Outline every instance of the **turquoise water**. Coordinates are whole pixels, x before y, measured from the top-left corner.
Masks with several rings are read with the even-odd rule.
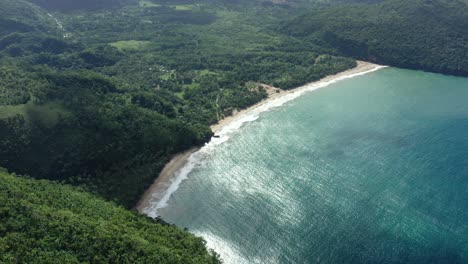
[[[342,81],[309,93],[261,115],[230,135],[227,141],[202,152],[193,163],[194,167],[167,202],[167,206],[158,210],[163,219],[205,237],[209,246],[215,249],[227,263],[468,263],[468,79],[392,68],[387,68],[369,74]]]

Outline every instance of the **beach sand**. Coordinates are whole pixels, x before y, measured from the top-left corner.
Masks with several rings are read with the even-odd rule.
[[[176,154],[165,166],[159,175],[155,180],[153,184],[147,189],[138,203],[135,208],[141,213],[143,213],[143,209],[149,206],[151,201],[161,199],[164,193],[169,187],[171,183],[171,179],[174,174],[187,163],[188,158],[190,157],[192,153],[196,152],[199,148],[194,147],[184,152]],[[155,197],[155,194],[160,194],[160,197]]]
[[[211,126],[211,129],[215,135],[224,127],[241,116],[248,113],[262,105],[270,101],[281,97],[287,94],[296,92],[303,87],[310,85],[326,82],[346,76],[360,73],[372,70],[381,67],[380,65],[362,61],[357,61],[357,65],[355,68],[333,75],[328,76],[322,79],[305,85],[295,89],[288,90],[284,90],[266,85],[261,85],[266,89],[268,96],[260,102],[250,107],[240,111],[237,111],[230,116],[226,117],[218,122],[217,124]],[[192,148],[192,149],[176,155],[166,165],[149,189],[144,193],[136,208],[140,213],[145,213],[145,208],[149,207],[151,204],[156,203],[162,198],[172,183],[172,178],[180,169],[184,167],[192,153],[196,152],[200,148]]]
[[[226,117],[218,122],[217,124],[211,126],[211,129],[215,134],[221,130],[225,126],[234,120],[238,117],[270,101],[283,96],[290,93],[297,92],[297,89],[300,89],[300,87],[295,89],[285,90],[266,85],[262,85],[267,90],[268,97],[254,105],[240,111],[236,111],[233,115]],[[317,83],[326,82],[345,76],[368,71],[382,66],[364,61],[357,61],[357,65],[355,68],[344,71],[337,74],[328,76],[317,81],[306,84],[301,87]]]

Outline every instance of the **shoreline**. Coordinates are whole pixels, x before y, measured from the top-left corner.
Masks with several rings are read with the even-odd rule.
[[[266,98],[259,102],[245,109],[236,112],[231,115],[224,118],[218,121],[218,123],[210,126],[212,132],[216,134],[218,132],[224,127],[237,118],[242,115],[253,110],[254,109],[267,103],[278,98],[282,97],[287,94],[294,93],[299,91],[303,88],[312,85],[324,82],[328,82],[345,76],[365,72],[382,66],[383,65],[374,64],[369,62],[361,61],[357,61],[357,67],[332,75],[327,76],[319,80],[304,84],[302,86],[287,90],[282,89],[266,85],[262,85],[266,88],[268,94]],[[278,89],[280,92],[276,92]]]
[[[296,88],[288,90],[284,90],[266,85],[261,85],[267,90],[267,98],[243,110],[235,112],[231,115],[219,120],[218,123],[210,126],[211,130],[215,135],[218,133],[225,127],[241,117],[267,103],[292,93],[301,92],[310,86],[328,82],[345,77],[378,69],[383,66],[363,61],[357,61],[357,67],[332,75],[327,76],[317,81],[311,82]],[[158,203],[163,198],[173,182],[173,179],[177,172],[181,170],[187,163],[192,154],[196,152],[201,148],[197,147],[194,147],[186,151],[176,154],[171,159],[166,165],[154,182],[144,193],[135,207],[137,211],[143,214],[147,214],[148,213],[144,210],[154,203]]]
[[[162,198],[165,192],[169,187],[172,182],[172,178],[177,171],[184,167],[187,162],[189,158],[192,154],[200,149],[199,147],[192,147],[192,148],[183,152],[177,154],[172,157],[170,161],[166,164],[162,170],[159,175],[148,189],[144,193],[139,201],[135,207],[136,210],[144,215],[144,209],[148,207],[153,199],[151,198],[156,198],[159,200]],[[156,194],[161,194],[160,197],[153,197],[158,195]]]

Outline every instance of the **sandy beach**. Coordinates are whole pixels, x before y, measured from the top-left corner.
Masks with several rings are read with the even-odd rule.
[[[296,92],[304,87],[319,83],[331,81],[346,76],[360,73],[372,70],[381,67],[380,65],[362,61],[357,61],[357,65],[355,68],[333,75],[328,76],[322,79],[291,90],[284,90],[266,85],[263,85],[267,92],[268,96],[260,102],[246,109],[233,113],[233,115],[226,117],[218,122],[217,124],[211,126],[211,129],[215,135],[225,126],[238,118],[267,103],[272,100],[279,98],[287,94]],[[174,156],[169,163],[168,163],[149,189],[144,193],[136,208],[140,213],[145,213],[144,209],[148,207],[153,203],[157,203],[162,198],[172,182],[172,178],[180,169],[184,167],[192,153],[196,152],[199,148],[193,148],[189,150]]]
[[[155,180],[153,184],[146,190],[141,199],[136,206],[136,208],[141,214],[143,209],[149,206],[149,203],[155,198],[162,198],[160,197],[154,197],[154,194],[163,194],[164,192],[169,186],[171,182],[171,177],[181,168],[185,165],[188,159],[192,153],[196,152],[200,148],[192,148],[184,152],[176,154],[165,166],[159,175]]]
[[[221,130],[225,126],[234,120],[238,117],[270,101],[283,96],[287,94],[295,92],[303,86],[293,89],[288,90],[284,90],[267,85],[263,85],[266,90],[268,94],[268,97],[254,105],[250,106],[250,107],[237,112],[230,116],[226,117],[218,122],[217,124],[211,126],[211,129],[215,134]],[[379,65],[363,61],[357,61],[357,65],[355,68],[344,71],[334,75],[330,75],[317,81],[309,83],[304,85],[305,86],[317,83],[330,81],[341,77],[354,74],[368,71],[381,66]]]

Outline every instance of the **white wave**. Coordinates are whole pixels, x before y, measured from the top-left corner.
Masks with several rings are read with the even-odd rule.
[[[158,217],[157,210],[158,210],[167,206],[167,203],[170,197],[178,188],[181,182],[185,180],[189,174],[202,158],[201,155],[202,155],[199,150],[191,155],[188,159],[186,164],[182,168],[175,172],[174,177],[173,176],[168,184],[169,186],[164,193],[153,193],[152,198],[148,207],[143,209],[144,213],[151,217]],[[158,201],[155,204],[154,201]]]
[[[261,263],[257,260],[249,260],[235,248],[232,244],[208,231],[204,232],[200,231],[193,231],[194,234],[205,239],[207,248],[214,250],[215,252],[219,254],[223,262],[227,264],[238,264],[257,263]]]
[[[381,69],[388,66],[378,66],[367,71],[346,75],[327,81],[318,82],[305,85],[301,87],[297,88],[293,91],[282,96],[268,101],[249,111],[243,113],[221,128],[221,129],[217,134],[219,138],[213,138],[198,151],[192,154],[189,158],[185,166],[178,170],[171,179],[169,188],[162,194],[153,194],[153,199],[149,203],[148,207],[143,209],[144,213],[151,217],[158,217],[158,210],[167,206],[170,198],[174,192],[176,192],[180,185],[188,176],[191,171],[197,166],[198,166],[206,155],[213,151],[215,147],[228,141],[232,134],[236,133],[247,123],[253,122],[259,118],[260,114],[281,106],[297,98],[307,92],[311,92],[343,80],[367,74]]]
[[[250,111],[244,113],[235,118],[232,122],[222,127],[220,131],[217,133],[221,138],[213,138],[209,144],[212,143],[216,145],[223,143],[228,140],[230,135],[236,132],[246,123],[254,121],[258,119],[260,114],[262,113],[281,106],[288,102],[289,102],[304,94],[304,93],[314,91],[340,81],[367,74],[381,69],[388,66],[378,66],[374,68],[367,71],[346,75],[333,79],[329,81],[325,81],[308,84],[301,87],[295,89],[291,92],[283,95],[283,96],[273,99],[255,108]]]

